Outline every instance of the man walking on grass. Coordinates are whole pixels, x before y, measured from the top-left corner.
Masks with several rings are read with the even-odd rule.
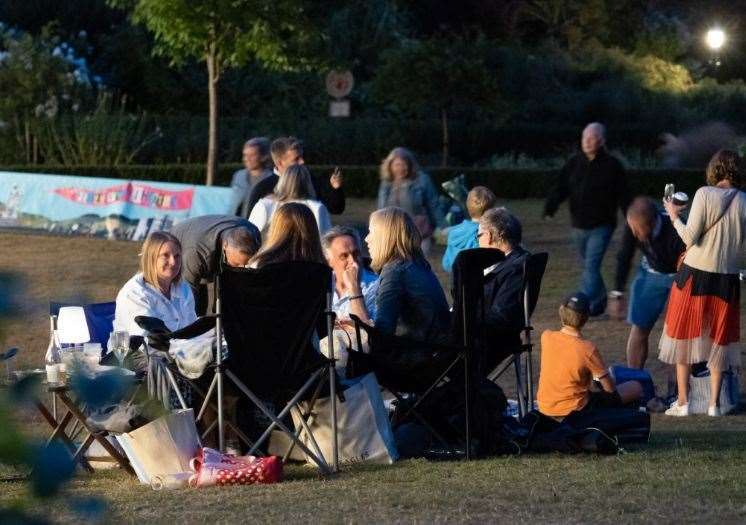
[[[618,159],[611,156],[606,149],[605,129],[602,124],[595,122],[587,125],[581,134],[581,152],[570,158],[560,171],[558,178],[545,203],[544,219],[552,217],[564,200],[568,199],[572,226],[572,238],[581,258],[583,269],[579,289],[590,299],[590,316],[595,317],[604,314],[607,302],[607,293],[601,272],[601,264],[616,225],[618,208],[625,212],[630,201],[624,169]]]

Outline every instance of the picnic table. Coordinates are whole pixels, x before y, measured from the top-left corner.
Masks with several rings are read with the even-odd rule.
[[[135,473],[126,457],[107,439],[110,433],[92,428],[87,419],[82,401],[75,397],[68,384],[62,383],[44,383],[42,391],[50,394],[53,401],[58,401],[67,410],[59,421],[38,395],[33,402],[40,414],[53,430],[46,442],[47,447],[55,440],[59,440],[67,447],[75,461],[79,463],[87,472],[93,472],[94,470],[85,454],[95,440],[113,458],[95,458],[100,461],[115,461],[127,472],[134,477]],[[84,428],[86,435],[78,446],[73,442],[75,429],[80,427]],[[72,430],[68,429],[73,422]]]

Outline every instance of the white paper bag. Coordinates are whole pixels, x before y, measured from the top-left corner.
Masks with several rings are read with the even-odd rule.
[[[343,382],[347,387],[343,393],[346,402],[337,402],[339,464],[359,463],[363,461],[382,464],[390,464],[398,459],[398,453],[396,449],[392,430],[375,375],[371,373],[360,378]],[[329,398],[316,400],[308,425],[327,463],[331,464],[333,456],[332,447],[331,403]],[[316,452],[306,433],[302,431],[300,439],[311,451]],[[292,414],[296,429],[301,427],[298,411],[293,409]],[[303,409],[308,405],[300,404]],[[314,463],[308,456],[307,461]]]
[[[166,476],[188,471],[191,459],[196,457],[201,447],[192,409],[175,411],[131,432],[122,434],[117,437],[141,483],[150,484],[153,476]]]

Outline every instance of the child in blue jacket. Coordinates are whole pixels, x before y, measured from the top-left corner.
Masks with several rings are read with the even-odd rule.
[[[468,193],[466,203],[470,220],[466,220],[450,229],[447,238],[447,247],[442,260],[442,265],[445,271],[451,272],[453,263],[457,256],[462,250],[474,248],[478,247],[477,233],[479,220],[485,212],[496,205],[496,197],[492,191],[486,187],[482,186],[476,186]]]

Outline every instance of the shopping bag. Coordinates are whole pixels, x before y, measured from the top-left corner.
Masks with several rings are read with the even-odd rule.
[[[194,416],[192,409],[174,411],[131,432],[122,434],[117,437],[141,483],[150,484],[152,476],[164,476],[189,471],[190,461],[199,454],[201,446],[195,423]]]
[[[339,459],[340,464],[349,464],[363,462],[390,464],[398,459],[393,433],[375,375],[370,373],[353,380],[343,382],[344,390],[344,402],[337,400],[337,416]],[[316,400],[308,420],[308,425],[327,463],[332,461],[332,444],[331,402],[329,397]],[[311,451],[316,452],[311,441],[306,433],[302,431],[300,439]],[[292,412],[294,426],[301,429],[300,414],[296,408]],[[299,404],[304,413],[308,411],[308,402],[304,402]],[[313,462],[312,458],[306,457],[307,462]]]

